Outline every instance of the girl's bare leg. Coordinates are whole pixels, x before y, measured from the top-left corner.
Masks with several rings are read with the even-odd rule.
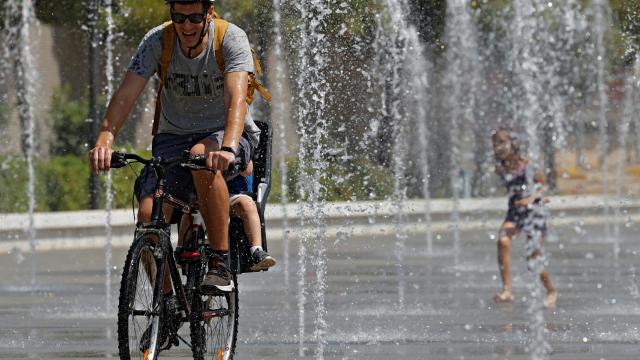
[[[544,303],[545,307],[550,308],[555,308],[557,300],[557,290],[553,285],[548,272],[544,269],[540,274],[540,279],[547,292]],[[533,259],[534,258],[540,255],[540,250],[535,250],[532,255]],[[540,246],[543,247],[545,238],[543,234],[540,241]],[[530,239],[527,240],[530,241]]]
[[[497,243],[498,249],[498,261],[500,273],[503,284],[503,289],[494,296],[494,300],[497,302],[506,302],[513,301],[511,266],[511,259],[510,252],[513,240],[517,233],[516,223],[508,222],[504,222],[501,227]]]
[[[548,308],[552,309],[556,307],[557,297],[557,290],[553,285],[551,281],[550,277],[547,271],[543,271],[540,275],[540,278],[547,292],[544,305]]]
[[[557,291],[552,282],[549,273],[545,270],[540,273],[540,279],[547,292],[544,303],[545,307],[552,309],[556,307],[557,297]],[[544,234],[541,238],[541,247],[544,246],[545,237]],[[540,252],[536,251],[533,255],[538,256]]]

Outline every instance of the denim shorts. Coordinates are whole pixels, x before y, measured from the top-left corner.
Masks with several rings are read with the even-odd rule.
[[[207,138],[212,140],[218,144],[222,142],[224,131],[218,131],[213,133],[208,133],[181,135],[162,133],[155,136],[152,143],[152,154],[154,157],[173,158],[180,156],[186,151],[190,151],[192,147],[201,141]],[[175,166],[166,173],[165,191],[183,201],[188,202],[195,196],[195,188],[191,174],[191,170]],[[138,200],[153,194],[157,183],[157,176],[154,170],[150,166],[145,166],[141,172],[135,183],[134,192]],[[249,141],[243,136],[240,142],[240,156],[235,160],[239,162],[240,169],[245,169],[253,154],[253,149]],[[228,174],[227,181],[230,181],[239,176],[237,171],[235,174]]]

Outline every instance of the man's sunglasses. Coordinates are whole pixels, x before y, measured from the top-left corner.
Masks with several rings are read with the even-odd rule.
[[[205,18],[206,17],[204,13],[194,13],[186,15],[181,13],[173,12],[171,12],[171,20],[175,23],[181,24],[185,22],[187,19],[193,24],[199,24],[203,22]]]

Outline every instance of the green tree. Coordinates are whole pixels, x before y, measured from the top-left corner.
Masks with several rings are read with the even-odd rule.
[[[640,49],[640,0],[609,0],[614,14],[614,17],[619,26],[615,27],[619,30],[619,36],[620,38],[618,44],[619,49],[617,53],[622,56],[624,60],[628,63],[632,61],[636,52]]]
[[[150,29],[169,20],[169,14],[168,7],[163,0],[120,0],[117,7],[114,12],[117,31],[124,33],[124,38],[128,43],[136,45]]]
[[[123,33],[126,40],[130,43],[137,44],[150,29],[169,20],[169,9],[163,0],[121,0],[116,7],[116,24],[118,31]],[[263,0],[228,0],[220,3],[214,3],[216,12],[222,17],[233,22],[248,31],[253,23],[256,6],[256,1],[265,1]]]
[[[35,1],[35,13],[38,19],[43,22],[49,24],[75,27],[83,23],[86,18],[86,6],[85,1],[71,0],[60,0],[56,1]]]

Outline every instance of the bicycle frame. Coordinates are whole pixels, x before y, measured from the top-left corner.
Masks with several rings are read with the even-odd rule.
[[[153,198],[151,222],[147,223],[141,224],[136,228],[136,239],[146,234],[155,234],[158,238],[158,244],[161,252],[154,252],[154,257],[158,260],[164,262],[154,288],[154,302],[157,300],[156,296],[160,295],[164,281],[164,271],[168,269],[176,296],[185,313],[185,317],[182,321],[188,321],[191,311],[191,304],[187,297],[187,293],[177,266],[170,237],[169,224],[165,221],[164,214],[164,206],[165,201],[175,209],[202,219],[192,206],[172,196],[164,191],[166,170],[160,163],[159,159],[153,158],[150,164],[154,169],[158,177]],[[200,252],[199,256],[203,256],[207,257],[207,254]],[[158,285],[160,292],[155,289]],[[172,161],[177,162],[177,158]],[[198,239],[192,239],[193,242]]]

